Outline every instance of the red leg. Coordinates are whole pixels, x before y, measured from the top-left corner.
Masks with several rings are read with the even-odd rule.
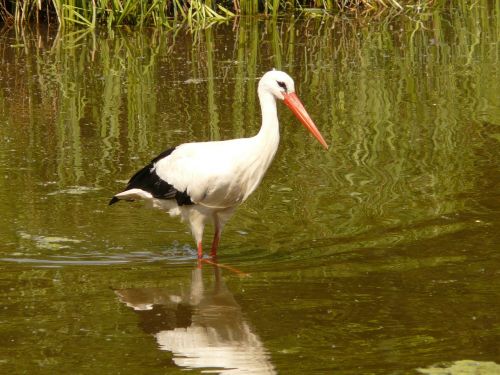
[[[212,258],[216,258],[217,254],[217,250],[219,245],[220,239],[221,234],[219,230],[216,230],[214,236],[211,248],[211,256]]]
[[[200,241],[199,240],[197,248],[198,252],[198,259],[202,259],[203,255],[202,242]]]

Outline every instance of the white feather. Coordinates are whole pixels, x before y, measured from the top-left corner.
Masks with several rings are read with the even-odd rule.
[[[156,207],[167,210],[172,215],[179,215],[190,224],[191,230],[200,251],[204,227],[207,221],[211,221],[215,224],[216,233],[220,234],[225,224],[237,206],[247,199],[260,183],[276,153],[279,141],[279,126],[275,99],[284,99],[284,92],[294,93],[294,81],[285,73],[278,71],[270,71],[263,76],[259,83],[258,93],[262,112],[262,125],[258,134],[253,137],[223,141],[192,143],[186,143],[176,147],[174,151],[154,164],[153,169],[160,178],[182,193],[187,193],[194,205],[186,205],[178,206],[175,199],[156,199],[149,192],[138,189],[131,189],[116,195],[116,198],[129,200],[144,199]],[[280,87],[286,85],[285,91]]]
[[[155,170],[159,177],[166,181],[179,191],[186,192],[194,203],[213,208],[229,208],[242,203],[257,187],[265,173],[277,149],[277,143],[268,151],[269,157],[263,152],[255,153],[261,143],[258,137],[215,142],[189,143],[177,147],[173,153],[155,164]]]

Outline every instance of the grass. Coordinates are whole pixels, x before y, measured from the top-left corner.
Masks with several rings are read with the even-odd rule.
[[[207,26],[215,22],[226,21],[240,15],[254,15],[261,14],[269,17],[300,12],[312,16],[345,13],[365,14],[370,13],[375,14],[381,11],[389,9],[398,11],[413,10],[419,11],[429,7],[438,7],[444,5],[444,0],[281,0],[117,0],[0,0],[0,18],[4,23],[19,26],[32,22],[49,24],[56,23],[61,27],[72,26],[81,26],[93,28],[98,25],[117,26],[123,25],[146,26],[163,26],[169,28],[173,28],[180,23],[186,23],[192,26]]]

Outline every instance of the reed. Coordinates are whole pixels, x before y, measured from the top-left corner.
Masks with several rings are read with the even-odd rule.
[[[275,16],[300,12],[310,16],[325,15],[332,15],[340,13],[352,13],[359,14],[374,13],[390,9],[400,12],[405,11],[415,11],[419,12],[430,7],[438,7],[443,6],[445,0],[262,0],[108,0],[1,0],[0,5],[0,18],[4,23],[19,26],[32,22],[58,23],[59,27],[80,26],[95,28],[98,24],[109,26],[131,25],[140,26],[163,26],[171,28],[180,23],[187,23],[191,26],[208,26],[214,22],[226,21],[238,15],[256,15]]]
[[[331,161],[311,163],[319,155],[310,151],[311,142],[294,123],[287,111],[281,111],[283,138],[280,159],[287,162],[273,163],[268,187],[256,191],[252,206],[270,219],[279,206],[295,217],[310,221],[318,216],[332,219],[316,223],[324,238],[336,238],[338,252],[431,236],[433,232],[449,233],[462,228],[437,224],[419,225],[420,218],[437,217],[464,210],[469,203],[463,199],[452,199],[482,182],[475,169],[482,157],[476,150],[495,152],[496,133],[490,137],[486,130],[498,123],[497,98],[500,87],[495,79],[499,58],[495,44],[500,24],[499,11],[486,0],[480,0],[477,11],[464,4],[443,15],[435,11],[417,18],[398,17],[386,22],[368,23],[361,19],[314,18],[307,20],[240,17],[234,25],[223,25],[202,30],[173,32],[160,28],[132,31],[122,28],[108,32],[59,30],[57,37],[44,35],[44,28],[9,30],[17,37],[0,44],[2,75],[9,90],[0,90],[0,116],[11,125],[0,127],[1,139],[21,139],[30,160],[42,160],[50,177],[19,174],[12,183],[27,196],[37,195],[31,179],[49,179],[60,189],[84,183],[90,186],[114,186],[116,175],[130,176],[142,161],[152,157],[154,151],[189,140],[226,139],[256,134],[261,119],[255,89],[258,76],[266,69],[281,67],[295,77],[299,94],[326,137],[332,141]],[[251,218],[254,212],[242,210],[240,216],[252,232],[269,235],[270,248],[283,249],[279,241],[286,233],[270,231],[265,223]],[[375,227],[382,219],[388,228],[405,227],[404,231],[382,237]],[[292,166],[304,163],[309,168],[299,185],[289,185],[290,175],[305,169]],[[33,203],[33,223],[25,226],[36,227],[46,220]],[[303,205],[292,205],[277,200],[287,196],[287,187]],[[302,248],[300,232],[293,238],[292,248]],[[317,256],[323,255],[326,243],[317,242]],[[337,196],[333,197],[323,185],[334,187]],[[0,147],[10,148],[6,141]]]

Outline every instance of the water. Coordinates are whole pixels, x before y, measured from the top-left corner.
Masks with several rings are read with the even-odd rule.
[[[242,19],[205,30],[170,32],[153,29],[104,31],[6,30],[1,34],[0,96],[0,272],[0,368],[2,373],[72,374],[213,372],[218,373],[347,374],[500,373],[500,286],[498,165],[500,133],[499,34],[500,16],[496,2],[480,1],[470,9],[466,5],[411,17],[390,17],[380,20],[324,19],[320,18],[273,20]],[[295,78],[298,94],[330,145],[328,153],[305,131],[284,106],[280,106],[282,141],[276,159],[259,189],[237,212],[223,232],[219,263],[250,274],[246,277],[209,265],[196,269],[196,249],[186,226],[160,212],[125,203],[107,207],[108,198],[121,189],[132,173],[165,148],[190,140],[226,139],[256,134],[261,123],[255,88],[260,75],[275,66]],[[209,228],[204,238],[208,243],[213,232]]]

